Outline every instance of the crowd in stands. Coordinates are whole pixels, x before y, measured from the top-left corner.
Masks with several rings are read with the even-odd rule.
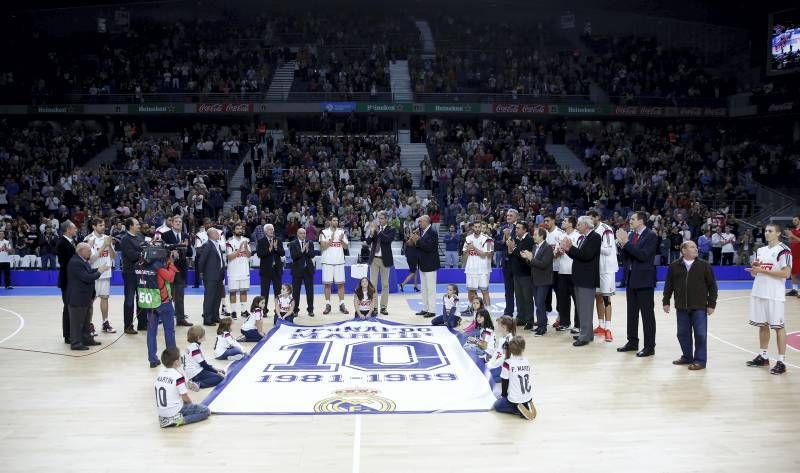
[[[658,44],[655,38],[628,36],[601,36],[583,35],[584,41],[597,55],[591,70],[587,71],[595,82],[618,104],[638,103],[638,97],[646,97],[668,99],[675,105],[682,104],[692,105],[705,98],[723,99],[730,93],[734,92],[728,82],[708,72],[699,55],[687,49],[667,49]]]

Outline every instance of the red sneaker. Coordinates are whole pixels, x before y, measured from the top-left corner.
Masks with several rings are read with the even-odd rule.
[[[610,329],[604,329],[605,335],[605,341],[607,342],[611,342],[613,341],[613,337],[612,333]]]
[[[593,334],[601,336],[605,335],[606,329],[605,329],[598,325],[598,327],[593,330]]]

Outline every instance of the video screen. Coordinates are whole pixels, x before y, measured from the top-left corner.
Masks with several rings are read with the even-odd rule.
[[[796,72],[800,71],[800,8],[770,14],[770,54],[768,58],[768,72],[774,74]]]

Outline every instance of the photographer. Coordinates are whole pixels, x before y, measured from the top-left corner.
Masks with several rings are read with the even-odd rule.
[[[161,234],[162,241],[169,246],[175,246],[177,251],[178,256],[174,261],[178,271],[175,277],[172,285],[172,289],[177,326],[192,326],[193,324],[187,321],[184,306],[184,295],[187,282],[188,266],[187,258],[194,257],[194,249],[189,243],[189,234],[183,230],[183,221],[181,216],[176,215],[172,217],[171,228]]]
[[[176,347],[175,336],[175,311],[172,304],[172,292],[171,285],[174,281],[178,270],[173,261],[180,259],[179,251],[174,249],[168,253],[168,249],[162,246],[148,246],[143,248],[141,257],[135,269],[138,295],[137,300],[137,307],[147,316],[147,338],[148,358],[151,369],[160,365],[156,352],[156,339],[159,322],[163,325],[166,348]]]

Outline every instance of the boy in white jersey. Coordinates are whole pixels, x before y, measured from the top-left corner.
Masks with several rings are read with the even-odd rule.
[[[249,239],[243,235],[244,231],[244,227],[242,223],[237,223],[234,227],[234,236],[225,243],[225,251],[228,263],[227,270],[228,287],[231,309],[230,317],[236,320],[238,311],[245,318],[249,316],[247,309],[247,294],[250,287],[250,257],[252,253],[249,244]],[[237,292],[240,296],[237,303]]]
[[[195,383],[186,379],[184,375],[180,370],[180,353],[177,347],[169,347],[162,352],[161,359],[163,367],[156,378],[154,384],[158,416],[161,427],[180,426],[208,419],[210,412],[207,406],[193,404],[187,390],[198,391],[200,387]]]
[[[507,353],[507,358],[503,363],[501,371],[501,382],[502,388],[501,397],[495,402],[494,407],[497,412],[519,415],[529,420],[533,420],[537,413],[532,401],[532,387],[533,377],[532,368],[528,359],[523,356],[526,344],[524,338],[520,336],[514,336],[508,344]]]
[[[776,341],[778,353],[778,359],[770,373],[777,375],[783,374],[786,370],[785,363],[786,337],[784,313],[785,291],[785,282],[791,272],[792,256],[790,248],[786,245],[780,242],[781,228],[775,224],[770,224],[765,227],[764,234],[767,245],[758,249],[752,267],[744,269],[754,277],[751,295],[751,307],[750,324],[759,327],[760,353],[752,360],[747,362],[747,366],[756,367],[769,366],[769,360],[767,351],[770,337],[769,328],[775,329],[776,334]]]
[[[344,250],[348,248],[349,242],[346,234],[343,229],[338,228],[338,218],[334,216],[329,220],[329,226],[321,231],[319,238],[322,262],[322,280],[324,287],[324,295],[326,302],[326,306],[323,312],[326,315],[331,312],[331,284],[336,282],[340,313],[349,314],[344,302],[345,286],[344,288],[345,276],[345,259]]]
[[[600,336],[604,336],[606,342],[613,342],[613,336],[611,329],[611,319],[612,313],[611,298],[615,293],[615,276],[618,269],[617,248],[613,229],[601,221],[600,215],[597,211],[593,210],[587,213],[592,219],[595,226],[595,232],[601,236],[601,250],[599,267],[600,277],[600,285],[596,290],[596,295],[595,299],[598,316],[598,326],[593,332]]]
[[[489,236],[481,232],[482,226],[481,222],[476,221],[472,225],[472,233],[466,236],[462,251],[468,255],[465,265],[466,283],[468,294],[468,299],[470,304],[477,294],[478,289],[482,292],[483,299],[486,306],[490,305],[489,294],[489,282],[490,268],[487,272],[487,261],[491,262],[491,248],[492,242]]]
[[[92,268],[99,268],[103,266],[111,268],[116,255],[111,236],[105,234],[105,221],[99,218],[95,218],[92,222],[93,232],[83,240],[90,245],[91,249],[90,261]],[[99,279],[95,280],[95,292],[100,301],[100,306],[102,317],[102,331],[106,333],[117,333],[108,320],[108,305],[110,290],[110,281],[113,271],[109,269],[101,274]],[[94,328],[90,324],[90,330],[94,333]]]

